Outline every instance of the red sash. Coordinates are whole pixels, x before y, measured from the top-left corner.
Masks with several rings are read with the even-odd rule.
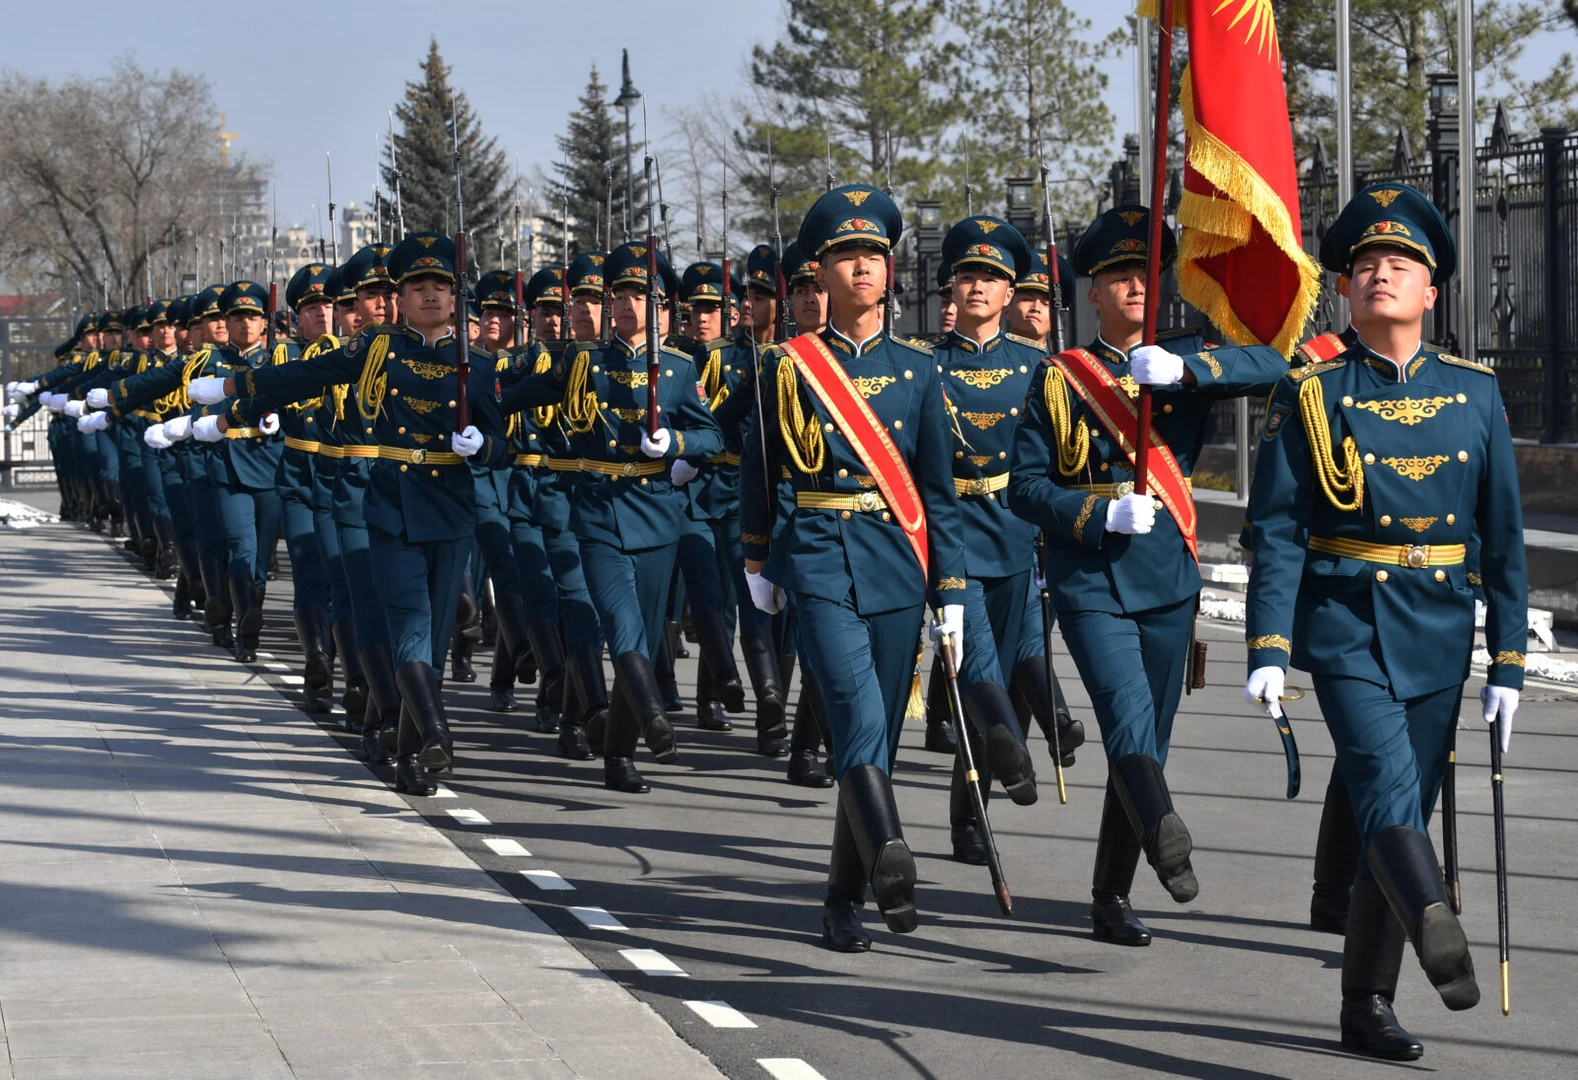
[[[877,484],[896,522],[901,526],[922,570],[923,578],[929,581],[928,545],[924,507],[906,462],[881,422],[876,417],[839,362],[818,335],[803,334],[784,343],[784,348],[795,364],[797,373],[824,406]]]
[[[1072,349],[1050,359],[1112,437],[1116,440],[1133,466],[1139,416],[1136,404],[1104,363],[1086,349]],[[1190,487],[1169,447],[1153,427],[1150,431],[1149,470],[1148,485],[1172,515],[1192,556],[1197,560],[1197,513]]]

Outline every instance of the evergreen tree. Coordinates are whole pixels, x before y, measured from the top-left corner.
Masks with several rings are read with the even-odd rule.
[[[576,110],[570,114],[566,132],[556,139],[562,158],[553,164],[554,176],[548,183],[548,204],[542,210],[547,223],[543,236],[556,262],[564,240],[560,222],[567,199],[571,257],[585,250],[603,249],[611,208],[613,245],[623,243],[626,194],[625,122],[622,116],[616,116],[609,103],[610,88],[602,83],[595,63]],[[643,180],[638,170],[635,188],[635,210],[644,213]],[[632,146],[632,159],[637,170],[641,168],[642,143]],[[644,217],[634,226],[637,234],[645,233]]]
[[[419,81],[407,82],[405,98],[394,110],[398,125],[393,140],[401,175],[401,199],[407,231],[453,232],[456,226],[455,175],[455,130],[458,125],[470,275],[490,266],[492,243],[483,245],[482,238],[494,241],[501,229],[508,229],[513,208],[513,187],[505,154],[497,147],[497,139],[486,137],[466,95],[450,86],[451,69],[442,60],[436,40],[432,38]],[[387,156],[381,171],[385,191],[394,192],[394,172]],[[385,208],[386,227],[394,212],[392,193]]]

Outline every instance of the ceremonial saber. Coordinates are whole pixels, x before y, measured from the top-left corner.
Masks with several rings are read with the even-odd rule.
[[[1039,589],[1039,600],[1042,619],[1046,674],[1047,702],[1053,706],[1053,717],[1050,725],[1053,760],[1060,804],[1067,805],[1067,793],[1061,751],[1061,736],[1056,714],[1055,674],[1052,668],[1054,615],[1049,589],[1047,585],[1049,552],[1044,532],[1038,538],[1042,582]],[[1051,214],[1048,165],[1043,161],[1040,167],[1047,238],[1046,256],[1048,264],[1049,298],[1052,307],[1048,343],[1053,355],[1061,354],[1065,349],[1064,330],[1061,318],[1061,303],[1062,287],[1054,227]]]
[[[1453,745],[1449,751],[1442,782],[1441,801],[1444,881],[1454,914],[1462,914],[1462,904],[1458,849],[1457,822],[1457,803],[1455,785],[1455,768],[1456,762],[1454,725]]]
[[[1003,915],[1012,917],[1013,913],[1013,901],[1003,874],[999,855],[986,811],[986,802],[980,786],[957,680],[958,674],[954,642],[952,634],[944,634],[939,641],[939,652],[944,668],[952,717],[958,736],[956,740],[987,860],[987,864],[998,905]]]
[[[1490,726],[1492,790],[1495,851],[1501,1002],[1502,1015],[1510,1015],[1508,881],[1506,858],[1501,731],[1502,719]]]
[[[650,196],[654,158],[646,154],[644,162],[647,196],[647,293],[646,297],[648,370],[647,399],[647,431],[649,436],[655,437],[660,426],[658,413],[659,403],[658,382],[660,374],[660,358],[661,340],[659,324],[658,275],[659,270],[656,227],[652,200]]]
[[[468,388],[470,371],[468,323],[465,289],[466,264],[467,260],[462,179],[462,161],[458,127],[458,109],[453,94],[451,100],[454,149],[454,171],[457,207],[457,228],[455,238],[456,261],[455,272],[455,357],[457,381],[456,400],[456,432],[462,432],[469,424],[469,409]]]
[[[1155,343],[1159,306],[1162,238],[1165,225],[1162,202],[1166,184],[1167,147],[1170,112],[1170,91],[1172,72],[1172,43],[1175,0],[1160,0],[1155,118],[1150,195],[1149,242],[1146,264],[1146,301],[1141,344],[1150,346]],[[1138,494],[1148,493],[1148,462],[1152,423],[1152,394],[1149,384],[1139,384],[1134,491]]]

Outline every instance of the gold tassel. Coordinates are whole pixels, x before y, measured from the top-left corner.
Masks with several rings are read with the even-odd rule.
[[[921,667],[925,652],[925,634],[923,630],[917,653],[910,691],[905,713],[905,720],[916,720],[926,718],[926,701],[923,687]]]
[[[798,392],[798,379],[793,360],[787,356],[780,356],[776,374],[780,434],[786,450],[796,468],[803,474],[814,475],[820,472],[825,462],[825,446],[822,429],[814,411],[806,418]]]

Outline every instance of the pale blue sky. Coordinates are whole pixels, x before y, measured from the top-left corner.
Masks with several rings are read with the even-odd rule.
[[[646,97],[655,142],[660,138],[662,108],[695,104],[708,94],[729,94],[744,78],[744,60],[752,43],[775,39],[783,16],[779,0],[693,0],[680,4],[633,0],[571,0],[555,3],[474,0],[462,5],[393,0],[314,3],[286,0],[240,7],[165,1],[148,10],[105,0],[78,0],[64,10],[47,3],[9,4],[0,45],[0,66],[46,76],[89,71],[106,57],[129,51],[145,66],[200,71],[210,79],[239,151],[273,161],[281,226],[294,221],[313,227],[311,204],[324,205],[323,154],[334,152],[336,201],[367,203],[374,174],[374,137],[385,132],[388,111],[415,73],[432,33],[487,128],[528,173],[534,164],[548,165],[557,151],[554,142],[583,87],[592,61],[617,90],[621,46],[631,49],[634,82]],[[1134,125],[1133,55],[1110,65],[1109,99],[1121,133]],[[1125,0],[1068,0],[1101,34],[1121,24],[1131,5]],[[1570,35],[1535,43],[1527,59],[1544,65],[1574,43]]]

